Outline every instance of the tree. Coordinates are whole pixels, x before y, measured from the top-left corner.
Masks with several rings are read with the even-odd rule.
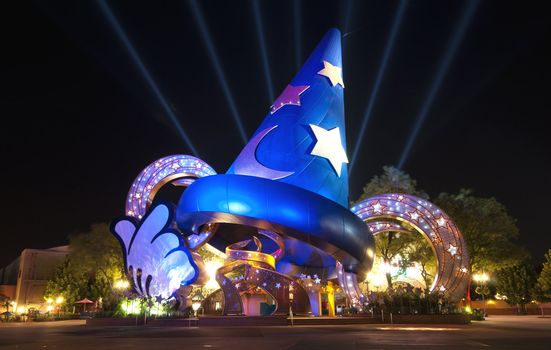
[[[551,297],[543,288],[539,282],[538,281],[534,287],[531,294],[531,298],[538,303],[538,305],[540,308],[542,317],[545,317],[543,305],[541,304],[551,301]]]
[[[90,231],[70,236],[69,253],[66,261],[58,270],[54,278],[48,282],[44,296],[55,299],[59,294],[63,296],[67,305],[73,305],[75,301],[84,298],[88,298],[95,301],[101,300],[107,309],[114,308],[119,296],[115,293],[113,283],[123,277],[123,259],[120,244],[110,232],[108,224],[92,224]]]
[[[424,191],[417,189],[417,184],[416,180],[412,179],[410,175],[397,168],[390,166],[383,166],[383,174],[375,176],[364,186],[363,191],[360,197],[356,202],[357,203],[367,198],[377,195],[389,193],[404,193],[418,196],[427,199],[428,195]]]
[[[70,252],[69,256],[75,269],[86,272],[87,286],[87,297],[97,300],[101,298],[108,308],[113,307],[118,298],[114,291],[113,283],[123,277],[123,258],[120,244],[117,240],[111,233],[108,225],[104,223],[92,225],[89,232],[75,235],[70,237]]]
[[[551,298],[551,249],[545,254],[546,260],[543,265],[543,268],[538,278],[538,284],[540,287],[542,292],[546,297]]]
[[[47,282],[44,294],[45,298],[55,300],[57,297],[62,296],[66,305],[74,305],[75,302],[79,300],[79,296],[86,292],[85,291],[86,281],[84,272],[79,272],[73,268],[70,258],[66,258],[62,265],[58,267],[52,280]]]
[[[532,297],[539,305],[543,317],[544,315],[544,310],[542,304],[551,301],[551,249],[545,254],[546,261],[544,262],[542,271],[541,271],[536,284],[532,293]]]
[[[472,271],[495,271],[502,268],[515,265],[527,258],[527,252],[515,243],[518,236],[518,229],[514,220],[507,212],[506,208],[494,198],[475,197],[470,190],[462,189],[457,195],[441,193],[435,201],[453,220],[458,226],[466,242],[469,255],[469,263]]]
[[[0,294],[0,306],[6,308],[6,312],[9,312],[9,307],[11,306],[11,302],[10,298],[2,294]]]
[[[497,279],[497,283],[496,288],[498,293],[507,296],[506,302],[517,307],[519,313],[525,313],[525,305],[530,302],[536,280],[535,272],[532,265],[526,261],[521,263],[513,266],[503,268],[497,271],[496,275]]]
[[[429,242],[424,238],[417,234],[418,235],[411,235],[415,237],[402,254],[404,267],[409,266],[412,262],[416,262],[419,264],[421,275],[426,286],[425,291],[427,295],[434,278],[436,267],[436,259],[434,255],[433,249]]]
[[[403,193],[415,195],[426,199],[428,196],[424,191],[417,189],[417,183],[410,175],[392,166],[383,166],[383,174],[373,177],[366,185],[363,189],[363,193],[356,202],[357,203],[373,196],[389,193]],[[418,238],[423,239],[413,232],[410,234],[404,234],[392,232],[382,232],[375,236],[376,249],[376,253],[382,260],[385,265],[389,266],[392,260]],[[392,286],[392,277],[388,268],[385,273],[389,288]]]
[[[435,201],[454,221],[459,228],[466,242],[469,255],[469,273],[472,277],[473,271],[490,272],[517,264],[527,258],[527,252],[515,243],[518,236],[518,229],[513,218],[507,212],[506,208],[494,198],[487,198],[475,197],[471,190],[461,189],[458,194],[441,193]],[[467,302],[470,303],[471,279],[467,289]]]
[[[384,269],[388,287],[392,287],[392,276],[389,267],[392,261],[398,254],[403,253],[406,248],[414,239],[412,234],[405,234],[398,232],[382,232],[374,236],[375,237],[376,255],[380,257],[387,268]]]

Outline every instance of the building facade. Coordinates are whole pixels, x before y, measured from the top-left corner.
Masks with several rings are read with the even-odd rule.
[[[41,312],[46,312],[46,303],[44,299],[44,292],[46,287],[47,281],[54,277],[55,272],[58,266],[62,264],[69,252],[69,246],[60,246],[46,249],[24,249],[19,257],[7,266],[0,270],[0,293],[13,301],[13,310],[19,313],[24,313],[31,309],[37,310]]]

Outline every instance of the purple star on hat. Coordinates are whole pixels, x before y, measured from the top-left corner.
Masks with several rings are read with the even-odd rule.
[[[300,106],[300,95],[310,87],[309,85],[301,86],[297,86],[287,85],[287,86],[278,98],[276,99],[271,107],[271,114],[273,114],[281,108],[286,105],[291,105]]]

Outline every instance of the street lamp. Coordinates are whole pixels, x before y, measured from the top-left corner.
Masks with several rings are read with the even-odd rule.
[[[46,309],[47,313],[50,313],[54,308],[52,304],[54,303],[54,300],[52,298],[48,298],[46,299],[47,307]]]
[[[477,274],[473,275],[473,279],[477,284],[476,293],[482,295],[483,305],[483,314],[485,318],[487,316],[486,309],[486,304],[485,295],[489,293],[489,291],[485,283],[489,280],[489,276],[485,273],[480,273],[482,274]]]
[[[126,280],[117,280],[114,285],[116,289],[121,290],[126,290],[129,286],[129,282]]]
[[[192,308],[194,312],[195,317],[197,317],[197,312],[200,307],[201,307],[201,303],[198,301],[192,303]]]
[[[63,296],[58,296],[55,300],[56,306],[57,304],[58,314],[58,318],[60,315],[60,309],[61,305],[64,301],[64,300]]]
[[[205,299],[200,290],[199,290],[192,299],[192,305],[191,305],[194,312],[195,317],[197,317],[197,312],[201,306],[203,300]]]

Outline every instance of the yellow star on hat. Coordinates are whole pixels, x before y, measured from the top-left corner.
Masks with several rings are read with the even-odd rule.
[[[317,73],[328,78],[331,82],[332,86],[337,86],[335,85],[340,84],[344,89],[344,84],[342,76],[342,68],[340,67],[335,66],[328,62],[324,60],[323,59],[324,68]]]

